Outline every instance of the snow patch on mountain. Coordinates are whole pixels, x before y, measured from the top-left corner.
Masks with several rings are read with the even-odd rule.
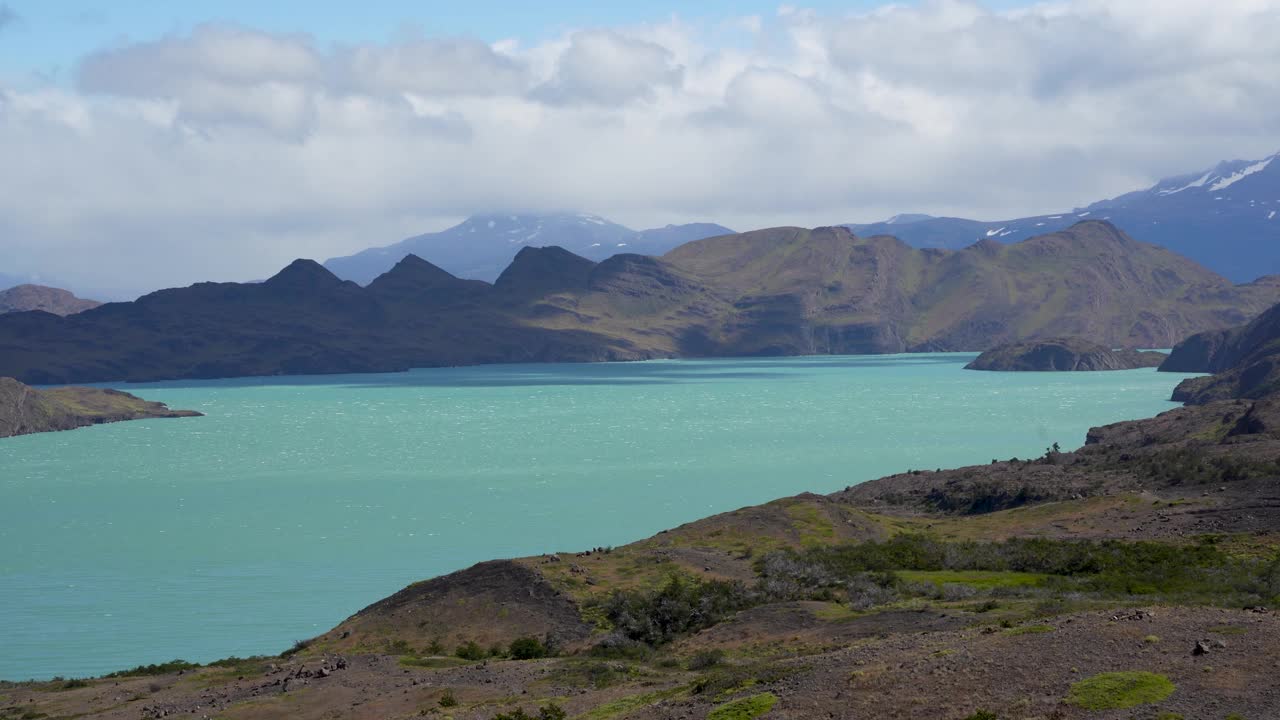
[[[1208,171],[1197,179],[1180,187],[1172,189],[1166,189],[1158,190],[1157,194],[1164,196],[1171,195],[1182,192],[1189,189],[1202,187],[1210,181],[1214,176],[1212,171]]]
[[[1266,169],[1275,157],[1273,156],[1237,171],[1231,175],[1221,179],[1209,188],[1210,191],[1219,191],[1228,187],[1251,175],[1262,171]]]

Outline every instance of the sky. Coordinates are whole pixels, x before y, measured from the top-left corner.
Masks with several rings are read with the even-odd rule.
[[[113,298],[203,280],[264,278],[295,257],[329,258],[446,227],[477,211],[590,211],[636,228],[705,220],[739,228],[874,221],[907,211],[996,219],[1069,209],[1232,159],[1264,157],[1280,149],[1280,0],[1053,0],[1039,3],[954,0],[778,3],[728,0],[617,2],[471,0],[467,2],[243,0],[0,0],[0,274],[29,276]]]

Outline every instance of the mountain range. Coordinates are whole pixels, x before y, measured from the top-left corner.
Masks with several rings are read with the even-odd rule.
[[[0,375],[38,384],[256,375],[394,371],[417,367],[505,362],[592,361],[698,356],[740,356],[978,350],[1019,339],[1073,336],[1113,346],[1168,347],[1194,333],[1243,324],[1280,299],[1280,280],[1272,278],[1237,286],[1181,256],[1131,238],[1107,222],[1091,221],[1009,246],[987,240],[962,250],[916,249],[890,236],[859,238],[845,228],[777,228],[710,238],[684,244],[660,258],[626,253],[595,262],[558,247],[523,247],[494,283],[462,279],[412,254],[364,287],[341,279],[314,261],[299,259],[262,284],[206,283],[152,293],[130,303],[111,303],[66,318],[38,311],[0,315]]]
[[[1083,219],[1106,219],[1136,237],[1180,253],[1236,282],[1245,282],[1267,274],[1280,273],[1280,162],[1277,154],[1260,160],[1239,160],[1220,163],[1212,168],[1162,180],[1151,187],[1066,212],[1004,220],[988,221],[914,214],[900,215],[880,223],[847,225],[859,235],[893,234],[913,246],[958,249],[985,238],[1008,243],[1063,229]]]
[[[389,246],[369,249],[350,256],[329,259],[323,264],[338,277],[364,285],[387,271],[409,254],[430,258],[440,267],[461,278],[494,281],[522,247],[557,245],[585,258],[599,261],[619,253],[660,255],[688,241],[733,233],[729,228],[709,223],[670,225],[660,228],[636,231],[595,215],[580,213],[555,214],[492,214],[476,215],[444,231],[415,236]]]

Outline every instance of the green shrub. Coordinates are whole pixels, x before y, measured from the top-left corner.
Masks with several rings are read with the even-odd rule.
[[[485,659],[487,655],[486,651],[482,648],[474,641],[469,641],[458,646],[455,651],[455,655],[462,659],[470,661],[477,661]]]
[[[410,655],[415,653],[407,641],[403,639],[398,639],[393,641],[388,640],[386,644],[386,650],[387,654],[396,655]]]
[[[1088,710],[1095,711],[1115,709],[1125,709],[1144,704],[1160,702],[1173,693],[1176,686],[1165,676],[1148,672],[1129,671],[1103,673],[1073,684],[1066,702]]]
[[[138,676],[151,676],[162,675],[182,671],[197,669],[202,666],[197,663],[191,663],[180,659],[176,659],[165,663],[145,665],[141,665],[130,669],[115,672],[104,676],[110,678],[116,678]]]
[[[734,612],[756,604],[760,599],[740,583],[690,580],[673,574],[658,590],[615,591],[604,603],[604,611],[616,632],[627,638],[655,647],[667,643],[679,636],[710,627]]]
[[[286,658],[296,654],[308,648],[314,641],[314,639],[301,639],[295,641],[293,645],[288,649],[281,653],[281,656]]]
[[[448,708],[455,707],[460,703],[451,689],[445,689],[438,702],[441,707]]]
[[[986,710],[979,710],[964,719],[966,720],[998,720],[998,716],[994,713]]]
[[[546,646],[539,640],[533,637],[522,637],[511,642],[509,649],[509,653],[512,658],[519,660],[526,660],[546,657],[548,654]]]

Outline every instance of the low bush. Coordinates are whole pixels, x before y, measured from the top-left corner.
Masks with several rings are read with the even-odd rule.
[[[162,675],[182,671],[197,669],[202,666],[197,663],[191,663],[180,659],[176,659],[165,663],[142,665],[133,668],[112,673],[104,676],[110,678]]]
[[[546,657],[549,655],[547,648],[543,642],[533,637],[523,637],[512,641],[509,647],[509,654],[513,659],[522,660],[536,659]]]
[[[696,652],[689,660],[687,664],[688,669],[692,671],[699,671],[708,669],[720,664],[722,662],[724,655],[723,651],[718,649],[713,649]]]
[[[468,641],[460,645],[455,650],[455,655],[459,658],[470,661],[477,661],[482,660],[488,657],[488,653],[474,641]]]
[[[437,702],[441,707],[448,708],[456,707],[459,703],[455,695],[452,690],[446,688]]]
[[[655,647],[665,644],[682,635],[698,631],[715,624],[733,613],[758,603],[760,597],[740,583],[686,579],[679,575],[673,575],[656,590],[615,591],[604,603],[603,609],[615,632],[629,639]]]

